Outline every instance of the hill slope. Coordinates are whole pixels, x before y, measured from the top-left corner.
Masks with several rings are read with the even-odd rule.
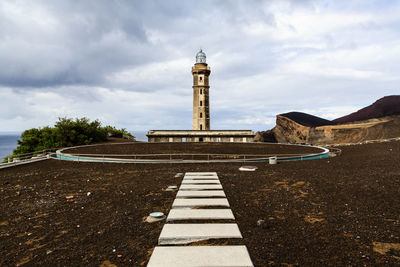
[[[371,105],[361,109],[356,112],[350,114],[333,120],[334,123],[340,124],[358,121],[362,121],[377,118],[386,117],[384,116],[400,115],[400,95],[393,95],[391,96],[386,96],[378,100]]]
[[[278,115],[276,121],[276,125],[273,129],[274,136],[277,141],[283,143],[300,143],[323,144],[357,143],[369,140],[379,140],[391,138],[400,137],[400,115],[387,116],[380,118],[344,124],[331,125],[327,125],[312,127],[302,125],[286,117]]]
[[[290,112],[288,113],[281,114],[278,116],[282,116],[290,119],[301,125],[311,127],[315,127],[327,125],[331,125],[335,124],[334,122],[315,116],[306,113],[298,112]]]
[[[356,143],[368,140],[377,140],[400,137],[400,96],[387,96],[378,100],[371,105],[349,115],[331,121],[301,112],[293,112],[277,115],[276,120],[276,125],[272,131],[275,138],[278,142],[301,143],[326,144],[339,143]]]

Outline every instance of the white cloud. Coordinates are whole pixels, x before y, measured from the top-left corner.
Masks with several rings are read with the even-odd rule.
[[[326,107],[314,109],[310,108],[311,109],[302,109],[298,111],[310,114],[330,120],[332,120],[349,114],[357,111],[363,107],[351,106],[332,106],[330,107]]]
[[[58,117],[67,117],[71,118],[82,117],[87,117],[93,120],[98,119],[104,124],[110,124],[119,127],[137,131],[143,131],[154,127],[158,128],[171,127],[180,127],[180,125],[185,125],[189,128],[191,115],[190,104],[187,107],[187,116],[181,116],[186,119],[181,119],[176,117],[171,114],[171,107],[177,106],[181,103],[190,102],[190,97],[186,97],[173,94],[166,94],[160,98],[159,94],[152,92],[137,92],[121,90],[111,90],[107,88],[97,87],[66,87],[64,88],[58,88],[53,92],[32,90],[32,91],[24,92],[22,97],[18,92],[13,91],[9,88],[1,88],[0,93],[1,104],[0,109],[1,114],[0,119],[1,131],[21,130],[36,127],[42,127],[54,124]],[[81,90],[90,90],[94,94],[100,96],[96,100],[87,102],[86,98],[68,98],[63,95],[64,90],[70,91]]]
[[[190,69],[193,61],[188,58],[183,58],[167,61],[150,63],[143,66],[134,67],[110,74],[106,78],[109,84],[112,85],[125,88],[131,88],[136,91],[144,90],[145,91],[161,91],[172,88],[179,89],[175,87],[180,84],[186,84],[190,86],[191,79]]]

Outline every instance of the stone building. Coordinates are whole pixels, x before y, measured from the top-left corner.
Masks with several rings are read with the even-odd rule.
[[[210,130],[210,118],[209,95],[209,76],[211,72],[210,68],[206,62],[206,55],[201,49],[196,55],[196,64],[192,67],[193,83],[193,109],[192,130],[151,130],[147,132],[148,142],[253,142],[255,134],[252,130]]]

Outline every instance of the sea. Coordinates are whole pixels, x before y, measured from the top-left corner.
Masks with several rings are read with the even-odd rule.
[[[17,141],[20,137],[20,133],[14,132],[0,132],[0,162],[2,162],[4,157],[5,157],[12,154],[13,150],[17,147]],[[135,136],[137,141],[147,141],[146,132],[144,131],[131,131],[131,133]]]
[[[146,137],[147,131],[130,131],[135,137],[137,141],[147,141],[147,135]]]
[[[7,156],[12,154],[13,150],[17,147],[17,141],[20,137],[20,134],[16,133],[4,132],[0,132],[0,162],[2,162],[3,158]]]

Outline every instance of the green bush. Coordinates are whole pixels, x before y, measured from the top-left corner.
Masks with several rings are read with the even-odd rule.
[[[75,120],[67,118],[59,118],[54,127],[34,128],[24,131],[21,135],[21,137],[18,141],[18,147],[13,152],[11,157],[27,153],[31,153],[49,149],[72,146],[92,144],[93,143],[107,141],[107,137],[117,137],[135,140],[134,136],[128,132],[124,128],[120,129],[110,126],[101,127],[101,123],[97,120],[91,122],[88,118],[75,119]],[[6,162],[10,156],[8,156],[2,162]]]
[[[101,123],[97,120],[90,122],[88,118],[75,119],[75,121],[71,119],[64,118],[60,118],[58,122],[55,124],[55,128],[58,130],[57,135],[60,142],[61,147],[80,145],[89,144],[96,142],[107,141],[107,133],[104,128],[101,127]]]
[[[131,139],[135,140],[135,137],[124,128],[120,129],[116,129],[115,127],[109,126],[105,126],[104,128],[107,133],[109,137],[115,137]]]

